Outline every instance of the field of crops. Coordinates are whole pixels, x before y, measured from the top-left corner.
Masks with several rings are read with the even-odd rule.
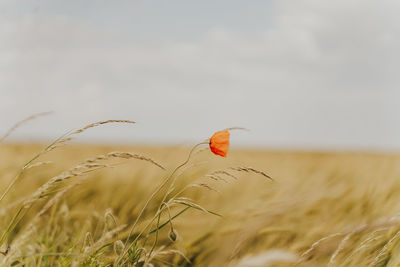
[[[214,155],[206,144],[195,149],[186,164],[175,169],[188,158],[192,147],[157,147],[86,145],[68,144],[69,140],[62,140],[43,152],[47,144],[24,144],[2,143],[0,149],[0,166],[1,192],[0,209],[2,266],[148,266],[398,266],[400,262],[400,193],[400,156],[394,154],[301,152],[283,151],[230,150],[227,159]],[[39,153],[40,157],[29,163]],[[7,190],[12,181],[16,182]]]

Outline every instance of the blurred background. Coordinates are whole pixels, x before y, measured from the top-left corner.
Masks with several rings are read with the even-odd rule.
[[[252,131],[233,135],[234,145],[269,148],[361,150],[400,150],[399,86],[400,38],[400,1],[346,0],[330,1],[312,0],[240,1],[232,0],[210,1],[143,1],[129,0],[111,1],[25,0],[21,1],[1,0],[0,6],[0,135],[18,121],[37,112],[54,111],[52,115],[38,119],[19,128],[11,137],[10,141],[44,141],[94,121],[112,119],[131,119],[138,123],[132,126],[105,127],[85,133],[79,140],[86,142],[173,144],[201,141],[217,130],[234,126],[246,127]]]

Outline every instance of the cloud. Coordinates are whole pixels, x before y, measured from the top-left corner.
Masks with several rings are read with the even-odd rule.
[[[216,129],[237,125],[253,129],[250,136],[253,143],[262,143],[269,146],[360,147],[400,147],[400,142],[396,136],[400,131],[399,120],[393,115],[400,110],[394,100],[400,96],[397,88],[400,83],[397,72],[400,54],[398,50],[400,38],[398,13],[400,6],[396,1],[302,1],[275,1],[272,23],[256,31],[224,27],[216,25],[193,37],[177,39],[164,33],[157,40],[157,31],[150,39],[135,38],[135,33],[125,29],[115,30],[87,22],[82,18],[51,13],[10,16],[0,22],[0,111],[7,115],[0,130],[5,131],[5,126],[28,114],[49,109],[57,112],[50,126],[26,127],[26,133],[48,137],[65,128],[71,128],[92,120],[114,118],[127,118],[143,122],[132,132],[124,133],[104,130],[92,135],[105,139],[161,141],[200,140]]]

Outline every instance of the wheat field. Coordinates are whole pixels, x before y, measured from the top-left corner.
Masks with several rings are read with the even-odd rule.
[[[68,136],[49,148],[47,144],[0,143],[0,160],[1,196],[0,201],[1,231],[1,266],[301,266],[399,266],[400,262],[400,193],[400,156],[395,154],[346,152],[270,151],[237,149],[233,144],[227,158],[216,157],[206,146],[193,152],[187,164],[176,170],[177,166],[186,161],[191,150],[191,146],[149,147],[143,146],[89,145],[69,143]],[[7,190],[16,177],[15,183]],[[38,154],[38,158],[30,162]]]

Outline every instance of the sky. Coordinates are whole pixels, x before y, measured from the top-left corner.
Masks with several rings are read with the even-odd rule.
[[[396,0],[295,0],[246,1],[230,0],[175,1],[101,0],[72,1],[68,0],[1,0],[0,5],[0,135],[17,122],[34,113],[52,111],[52,115],[36,119],[19,128],[9,139],[28,141],[54,139],[65,132],[95,121],[111,119],[128,119],[136,121],[135,125],[111,125],[89,131],[78,138],[83,142],[178,144],[201,141],[217,130],[235,126],[245,127],[251,131],[232,133],[232,143],[265,148],[324,149],[347,149],[400,150],[400,77],[399,73],[400,51],[400,2]]]

